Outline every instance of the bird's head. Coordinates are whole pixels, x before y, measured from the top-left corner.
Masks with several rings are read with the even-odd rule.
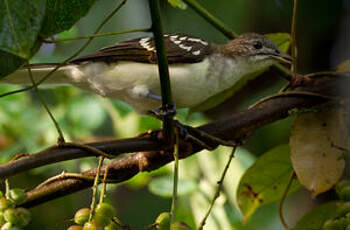
[[[279,50],[273,42],[263,35],[255,33],[245,33],[236,38],[237,39],[232,40],[222,47],[222,51],[225,55],[234,56],[247,57],[253,61],[276,60],[279,62],[286,63],[290,64],[292,59],[291,56]]]

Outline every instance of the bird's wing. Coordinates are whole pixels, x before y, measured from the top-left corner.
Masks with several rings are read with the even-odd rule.
[[[118,43],[109,47],[103,48],[96,52],[76,59],[70,62],[76,64],[88,61],[102,61],[108,63],[112,63],[120,61],[131,61],[147,63],[157,63],[157,59],[156,50],[153,37],[143,37]],[[199,38],[191,36],[179,34],[173,34],[171,35],[164,35],[164,40],[169,64],[170,63],[194,63],[202,61],[210,52],[210,44],[207,42]]]

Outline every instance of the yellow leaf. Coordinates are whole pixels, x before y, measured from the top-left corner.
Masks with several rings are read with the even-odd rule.
[[[293,167],[301,184],[315,196],[319,194],[327,191],[333,187],[339,180],[343,172],[345,166],[345,162],[343,156],[343,152],[340,147],[344,147],[347,137],[345,120],[343,111],[339,109],[332,109],[330,110],[313,113],[306,113],[298,115],[295,121],[290,140],[291,158]]]

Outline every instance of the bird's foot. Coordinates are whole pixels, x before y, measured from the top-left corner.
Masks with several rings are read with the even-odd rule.
[[[175,120],[175,125],[179,131],[179,135],[183,137],[185,141],[192,141],[196,144],[197,144],[203,148],[210,150],[211,150],[215,149],[218,145],[231,146],[235,146],[238,144],[232,141],[227,141],[219,138],[208,133],[197,128],[181,124],[179,121]]]
[[[174,117],[176,114],[176,105],[171,105],[169,106],[164,108],[163,106],[158,107],[154,110],[151,110],[147,112],[147,114],[156,118],[163,121],[164,117]]]

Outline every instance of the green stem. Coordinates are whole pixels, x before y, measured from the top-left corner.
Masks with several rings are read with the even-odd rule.
[[[59,136],[58,139],[58,143],[64,143],[65,141],[63,133],[57,121],[54,116],[51,112],[46,103],[44,98],[40,92],[38,88],[36,83],[35,83],[29,63],[27,63],[27,67],[29,76],[32,83],[32,85],[34,88],[34,90],[38,97],[42,105],[45,109],[53,123],[57,131]]]
[[[102,203],[105,196],[106,189],[107,183],[107,177],[109,168],[108,167],[105,169],[104,178],[103,176],[103,181],[102,181],[103,183],[101,191],[99,203]]]
[[[224,169],[220,179],[217,183],[218,185],[216,191],[212,200],[210,204],[209,208],[207,212],[200,223],[199,228],[197,229],[202,230],[204,226],[206,223],[206,221],[210,214],[212,209],[214,206],[216,200],[220,195],[220,193],[222,189],[223,182],[230,165],[235,153],[236,149],[236,147],[233,147],[233,148],[230,155],[226,165]]]
[[[49,78],[51,75],[61,67],[79,55],[91,42],[94,38],[93,37],[88,39],[84,45],[71,56],[58,65],[51,71],[35,84],[35,85],[39,85]],[[125,5],[127,0],[124,0],[104,19],[98,27],[93,34],[97,34],[102,28],[114,15],[116,13],[121,9],[123,5]],[[3,97],[14,94],[19,93],[30,90],[35,86],[33,85],[28,87],[17,90],[16,90],[2,94],[0,94],[0,98]]]
[[[206,20],[212,25],[224,34],[224,35],[230,39],[233,39],[237,37],[239,35],[236,33],[226,25],[220,20],[214,16],[198,3],[194,0],[182,0],[188,5]]]
[[[176,219],[177,198],[178,181],[179,159],[178,153],[179,147],[179,136],[178,131],[179,130],[175,129],[175,142],[173,155],[174,157],[174,169],[173,194],[172,198],[171,215],[171,223],[175,223]]]
[[[152,22],[152,29],[154,36],[155,43],[157,54],[158,65],[160,81],[161,88],[162,104],[162,110],[165,114],[163,122],[163,132],[166,143],[172,143],[173,139],[173,117],[175,114],[167,113],[174,108],[174,103],[172,99],[171,89],[169,76],[168,63],[163,36],[162,22],[160,14],[160,7],[159,0],[149,0],[149,4]]]
[[[297,16],[298,0],[294,0],[293,15],[292,19],[291,34],[291,45],[293,61],[292,60],[292,65],[291,69],[294,75],[296,74],[297,68],[297,53],[296,36],[296,24]]]
[[[62,42],[78,40],[83,39],[88,39],[93,38],[110,36],[114,35],[130,33],[141,32],[149,32],[150,30],[150,28],[143,28],[139,29],[136,29],[124,30],[112,32],[103,33],[95,34],[91,34],[78,36],[70,38],[58,39],[54,39],[50,40],[44,39],[43,41],[46,43],[58,43]]]
[[[285,199],[292,184],[294,177],[295,174],[294,171],[293,171],[290,176],[289,180],[284,191],[283,192],[279,205],[279,216],[283,226],[287,230],[289,229],[288,225],[283,215],[283,206]]]
[[[90,212],[89,221],[91,221],[93,216],[96,204],[97,187],[98,185],[99,177],[104,158],[102,155],[99,159],[98,167],[97,168],[95,177],[92,189],[93,190],[92,199],[90,207]]]

